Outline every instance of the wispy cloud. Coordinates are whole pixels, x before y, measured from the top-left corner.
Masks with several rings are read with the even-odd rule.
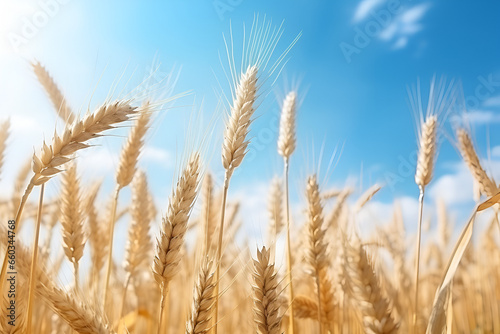
[[[492,111],[486,110],[471,110],[461,116],[466,123],[472,125],[482,125],[496,123],[500,123],[500,114]]]
[[[498,96],[493,96],[484,101],[483,105],[487,107],[500,107],[500,95],[496,95]]]
[[[400,14],[394,17],[392,22],[379,34],[380,39],[391,43],[394,49],[400,49],[405,47],[408,43],[410,37],[421,31],[424,28],[420,22],[430,7],[430,4],[424,3],[404,9]]]
[[[384,2],[386,1],[384,0],[362,0],[358,5],[355,12],[353,20],[354,23],[360,22],[366,18],[372,10]]]

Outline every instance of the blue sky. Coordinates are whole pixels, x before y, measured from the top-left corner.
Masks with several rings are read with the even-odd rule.
[[[284,20],[284,33],[281,39],[281,50],[301,32],[302,36],[291,52],[287,66],[257,112],[259,116],[252,127],[254,158],[244,162],[239,174],[234,177],[231,192],[238,198],[246,197],[248,217],[255,226],[256,233],[262,233],[267,182],[282,169],[276,150],[278,100],[286,88],[297,84],[303,101],[298,114],[298,147],[292,162],[292,187],[294,203],[299,203],[306,175],[314,171],[321,148],[324,144],[321,174],[325,188],[342,186],[347,182],[360,192],[376,182],[393,184],[381,191],[373,205],[371,214],[389,215],[387,204],[398,198],[409,205],[409,216],[413,215],[417,189],[413,181],[412,153],[416,148],[415,124],[407,99],[406,87],[420,79],[423,91],[427,90],[433,74],[461,81],[469,108],[469,120],[483,159],[492,151],[487,170],[494,172],[500,165],[500,136],[497,131],[500,120],[500,20],[500,3],[493,1],[398,1],[376,0],[348,1],[259,1],[237,0],[203,1],[69,1],[41,0],[37,1],[3,1],[0,5],[0,58],[1,118],[11,117],[13,124],[11,146],[0,186],[9,190],[16,169],[44,138],[50,137],[57,120],[48,101],[30,71],[29,62],[37,58],[48,68],[65,93],[74,110],[86,109],[91,94],[96,86],[92,101],[93,107],[108,94],[110,85],[124,72],[131,86],[140,82],[156,58],[161,64],[160,74],[182,67],[175,92],[193,92],[175,103],[176,108],[158,115],[140,166],[146,168],[159,203],[165,203],[182,149],[190,115],[203,104],[201,123],[207,125],[216,110],[217,78],[223,78],[218,54],[224,50],[222,34],[227,34],[231,23],[235,39],[241,38],[243,22],[250,26],[256,13],[265,14],[277,24]],[[472,205],[472,181],[452,144],[443,135],[430,201],[442,198],[451,206]],[[83,159],[82,163],[88,174],[96,177],[114,172],[121,138],[108,137],[93,152],[95,160]],[[207,155],[213,172],[221,171],[220,146],[222,134],[222,119],[218,117]],[[344,148],[334,170],[327,171],[329,156],[339,146]],[[30,36],[22,35],[30,21],[38,24]],[[408,164],[410,172],[401,172]]]

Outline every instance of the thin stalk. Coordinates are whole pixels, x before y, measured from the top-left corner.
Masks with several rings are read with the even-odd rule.
[[[79,264],[76,260],[74,263],[74,274],[75,292],[78,293],[79,293]]]
[[[117,185],[114,195],[112,205],[111,214],[111,218],[109,228],[108,253],[106,277],[105,281],[103,299],[103,308],[105,309],[106,305],[109,282],[112,269],[112,265],[113,261],[112,256],[113,238],[114,232],[114,228],[116,216],[116,211],[119,193],[121,189],[121,187]]]
[[[321,289],[318,270],[316,270],[316,278],[317,292],[318,310],[318,314],[319,330],[319,334],[323,334],[322,314],[321,295]]]
[[[224,221],[227,196],[228,189],[229,185],[229,181],[232,173],[228,170],[226,170],[224,182],[223,195],[222,205],[221,212],[221,218],[219,228],[219,234],[217,252],[217,265],[216,270],[215,293],[215,304],[214,329],[214,333],[217,334],[218,316],[218,310],[219,290],[220,272],[220,268],[222,260],[222,249]]]
[[[164,317],[164,314],[165,302],[167,298],[168,292],[168,285],[162,284],[161,291],[161,295],[162,295],[160,303],[159,320],[158,328],[157,333],[158,334],[162,333],[162,329]]]
[[[44,184],[42,184],[40,190],[40,194],[39,198],[37,218],[33,248],[31,263],[30,276],[28,296],[27,315],[27,327],[28,333],[31,333],[32,318],[32,314],[33,298],[35,294],[35,290],[36,286],[35,281],[36,266],[37,262],[38,251],[39,235],[41,223],[41,219],[43,203],[44,189]]]
[[[419,207],[418,222],[417,233],[416,252],[415,275],[415,292],[414,299],[415,307],[413,315],[413,324],[414,332],[418,334],[418,327],[417,320],[418,308],[419,274],[420,255],[421,241],[421,229],[423,212],[424,190],[424,186],[419,186],[420,193],[419,198]]]
[[[291,240],[290,235],[290,222],[289,215],[290,217],[289,200],[289,191],[288,187],[289,169],[289,163],[288,158],[284,158],[284,179],[285,197],[286,219],[286,229],[287,237],[286,235],[287,251],[286,250],[287,258],[287,273],[289,294],[290,298],[290,302],[289,333],[294,334],[295,321],[294,320],[294,304],[293,306],[294,296],[292,270]]]
[[[34,185],[30,182],[27,187],[21,199],[18,210],[16,216],[14,220],[15,221],[14,226],[14,231],[12,232],[15,232],[18,224],[22,216],[23,211],[28,198],[34,187]],[[8,252],[6,251],[4,256],[0,277],[0,291],[3,291],[3,285],[6,279],[6,275],[8,259]]]
[[[121,319],[123,315],[125,303],[127,290],[131,279],[131,273],[127,273],[123,289],[123,293],[122,297],[120,310],[119,319]]]

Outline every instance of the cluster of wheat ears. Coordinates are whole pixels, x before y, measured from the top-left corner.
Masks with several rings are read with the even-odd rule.
[[[437,238],[431,238],[421,247],[424,193],[432,178],[441,126],[455,94],[452,89],[442,90],[432,87],[426,114],[419,120],[419,151],[415,180],[420,192],[420,213],[414,222],[403,222],[401,210],[396,205],[392,220],[383,226],[378,226],[370,237],[361,237],[356,226],[356,215],[381,187],[374,185],[355,201],[349,200],[353,193],[351,188],[328,191],[320,188],[319,176],[313,174],[303,181],[305,192],[305,218],[291,216],[288,185],[289,168],[298,168],[299,161],[291,159],[296,147],[295,122],[299,99],[296,91],[288,92],[282,103],[277,152],[283,159],[283,172],[270,186],[268,230],[267,245],[256,250],[237,243],[235,236],[240,228],[239,203],[231,199],[229,188],[233,172],[243,163],[250,140],[249,133],[265,82],[279,69],[274,65],[265,70],[280,33],[271,33],[267,25],[251,34],[240,72],[231,66],[232,91],[225,125],[221,155],[225,176],[219,190],[200,149],[187,152],[168,201],[161,210],[157,210],[148,187],[147,174],[136,166],[159,104],[147,99],[138,104],[134,98],[106,101],[94,111],[78,117],[41,63],[33,63],[34,72],[65,125],[34,153],[30,163],[19,169],[11,197],[0,203],[2,268],[0,286],[2,292],[0,325],[1,333],[310,333],[500,333],[500,249],[496,241],[498,218],[496,212],[478,242],[472,242],[476,213],[497,205],[499,198],[497,185],[481,166],[468,130],[461,128],[456,131],[459,150],[485,200],[476,205],[456,241],[452,242],[452,227],[444,205],[438,205]],[[83,183],[79,175],[76,156],[114,128],[127,123],[132,126],[123,146],[114,178],[115,187],[106,206],[101,207],[97,201],[101,183]],[[15,299],[8,294],[12,289],[8,267],[13,258],[7,250],[9,230],[16,233],[15,252]],[[128,223],[127,245],[114,245],[115,223],[123,217]],[[63,261],[69,261],[74,273],[74,282],[63,287],[58,276]],[[54,178],[60,178],[60,190],[56,198],[44,200],[44,186]],[[0,167],[7,144],[9,121],[0,126]],[[28,244],[18,237],[27,221],[34,225],[33,242]],[[127,206],[119,206],[121,189],[131,187],[131,200]],[[405,235],[405,223],[418,225],[416,239]],[[124,251],[123,264],[115,263],[112,252],[113,246]],[[50,244],[56,224],[60,226],[62,244]],[[277,251],[287,259],[282,266],[274,265]],[[9,317],[11,301],[15,300],[15,322]],[[420,108],[420,96],[410,95],[410,102]],[[186,243],[186,233],[195,234],[196,242]],[[91,265],[79,267],[85,253]],[[61,255],[54,260],[50,255],[55,248]],[[201,210],[191,218],[196,201]],[[150,230],[157,225],[159,232],[154,238]],[[38,199],[29,198],[35,188]]]

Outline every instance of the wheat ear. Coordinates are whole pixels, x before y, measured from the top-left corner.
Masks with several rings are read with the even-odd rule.
[[[133,192],[132,197],[132,203],[130,211],[131,219],[131,223],[129,229],[129,234],[125,252],[124,268],[127,274],[125,280],[121,305],[120,319],[122,316],[126,298],[127,289],[130,281],[134,276],[137,271],[147,258],[151,247],[151,240],[149,235],[150,225],[150,217],[148,213],[149,208],[148,197],[148,192],[146,176],[143,171],[137,172],[132,185]]]
[[[200,268],[197,280],[194,287],[193,302],[189,319],[186,326],[186,334],[202,334],[210,332],[210,322],[213,312],[215,283],[214,280],[214,273],[211,268],[213,267],[212,263],[205,258]]]
[[[479,159],[474,148],[472,141],[469,135],[465,129],[458,129],[457,134],[460,151],[463,158],[474,178],[479,185],[481,190],[485,195],[489,197],[494,196],[498,192],[498,188],[493,180],[490,178],[482,167]]]
[[[181,259],[181,248],[184,243],[184,236],[187,230],[188,220],[199,189],[201,172],[201,165],[200,156],[197,152],[192,154],[176,185],[170,198],[167,212],[162,221],[159,237],[157,239],[156,250],[152,268],[155,280],[160,286],[162,294],[160,304],[158,334],[160,333],[163,317],[163,311],[168,290],[169,283],[172,279],[179,269],[179,263]]]
[[[353,297],[361,312],[364,326],[366,333],[375,334],[397,333],[398,325],[392,317],[389,303],[383,294],[373,268],[363,247],[356,241],[354,245],[345,240],[345,265],[347,282]]]
[[[103,131],[113,128],[115,124],[123,122],[129,119],[129,117],[135,113],[136,109],[130,106],[129,101],[119,101],[111,103],[107,103],[98,108],[96,112],[87,115],[81,120],[76,121],[71,125],[67,125],[61,136],[55,133],[51,145],[47,145],[44,141],[40,156],[34,153],[33,157],[32,170],[34,174],[27,186],[22,197],[14,220],[16,225],[22,216],[22,213],[27,200],[34,187],[45,183],[61,171],[58,167],[71,160],[74,153],[90,146],[86,143],[91,139],[101,136]],[[0,291],[3,287],[7,265],[7,252],[4,259],[0,276]]]
[[[113,261],[112,255],[114,234],[114,229],[116,218],[116,209],[120,191],[125,187],[129,185],[132,180],[135,173],[139,155],[144,145],[144,140],[150,121],[152,110],[148,101],[139,108],[139,115],[134,125],[129,134],[127,141],[122,150],[116,176],[116,188],[115,188],[109,225],[107,267],[105,279],[103,299],[103,306],[106,307],[107,296]]]
[[[289,191],[289,164],[290,158],[295,149],[296,144],[295,131],[296,105],[297,93],[292,91],[286,97],[283,103],[281,115],[278,142],[278,153],[283,157],[284,163],[284,173],[283,171],[285,194],[285,207],[286,241],[287,272],[289,299],[290,297],[290,334],[294,334],[295,330],[295,316],[293,300],[294,298],[293,279],[292,270],[293,261],[291,249],[290,224]]]
[[[257,328],[257,333],[262,334],[276,334],[280,333],[281,323],[281,318],[279,314],[279,309],[278,296],[279,298],[277,275],[274,265],[270,263],[270,253],[264,246],[261,250],[257,250],[257,259],[253,260],[254,264],[254,270],[253,275],[254,283],[253,287],[254,295],[254,317]]]
[[[57,314],[68,323],[73,330],[81,334],[110,334],[114,333],[109,324],[107,324],[104,318],[97,309],[92,308],[81,300],[80,300],[78,295],[68,293],[57,287],[47,287],[44,285],[40,285],[39,291],[41,295],[47,302],[56,314]]]
[[[234,171],[241,163],[246,153],[249,142],[247,137],[254,112],[254,105],[257,95],[257,66],[249,66],[241,76],[237,86],[235,96],[232,103],[230,115],[225,127],[222,149],[222,162],[225,172],[220,219],[217,252],[215,300],[215,318],[214,333],[217,334],[219,297],[220,269],[222,256],[224,221],[225,210],[230,179]]]
[[[77,174],[76,164],[72,163],[62,177],[61,210],[61,218],[60,216],[63,247],[65,254],[69,261],[73,263],[74,269],[75,290],[78,291],[79,287],[79,276],[78,267],[79,261],[83,255],[84,248],[86,241],[83,224],[84,218],[81,203],[81,196],[80,183]]]
[[[46,92],[52,103],[59,117],[64,120],[68,124],[72,124],[76,118],[74,114],[71,110],[58,86],[45,68],[40,62],[35,62],[31,65],[33,66],[33,70],[38,80]]]
[[[326,246],[324,238],[325,234],[323,212],[318,182],[315,175],[308,177],[306,189],[306,195],[308,202],[307,216],[308,218],[307,226],[308,234],[308,246],[306,258],[312,270],[314,276],[317,289],[318,319],[320,334],[323,334],[323,328],[321,316],[323,313],[322,306],[321,289],[322,291],[320,276],[321,271],[327,268],[328,263],[326,255]]]

